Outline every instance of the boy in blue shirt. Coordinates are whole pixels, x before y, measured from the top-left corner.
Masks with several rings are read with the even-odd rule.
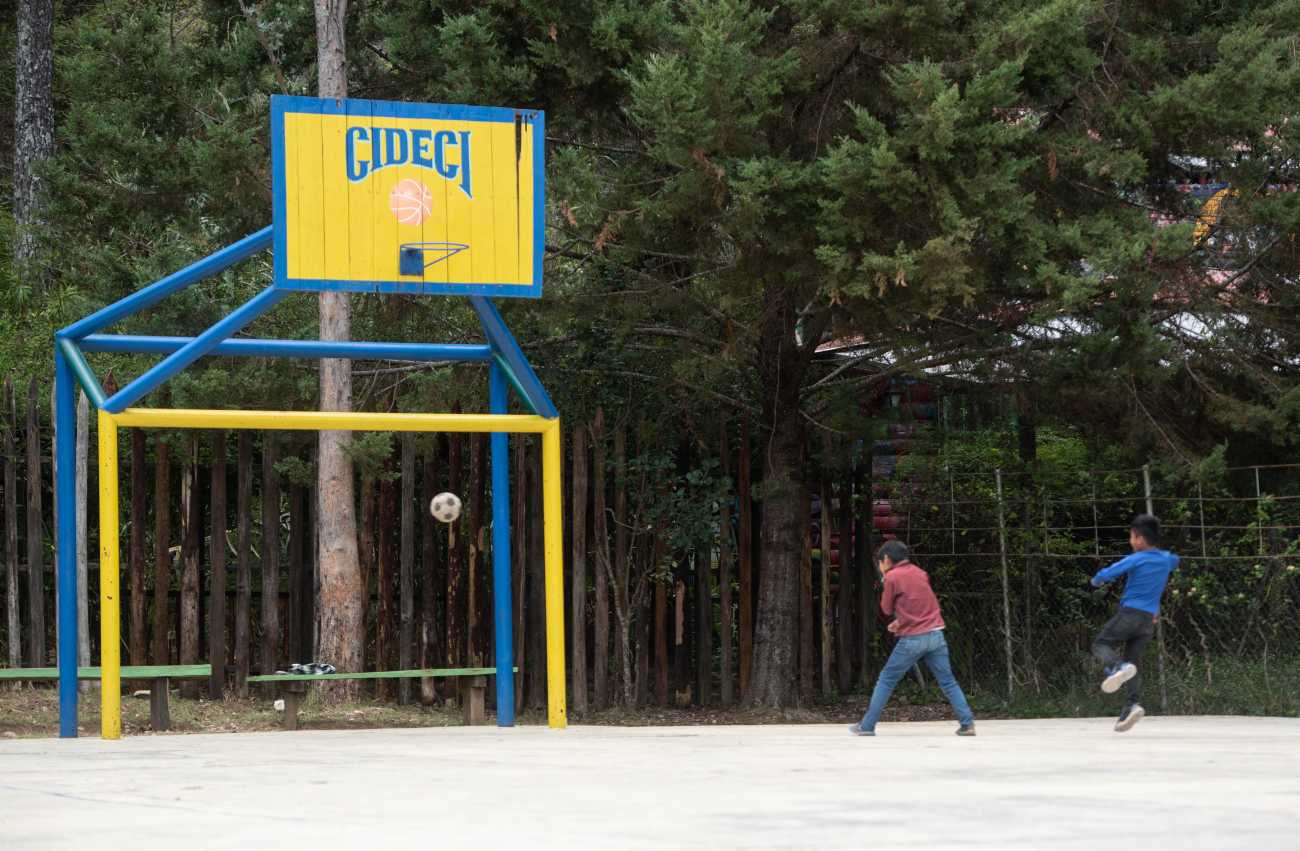
[[[1099,571],[1090,581],[1095,588],[1124,576],[1126,580],[1119,610],[1104,626],[1093,644],[1092,653],[1103,665],[1104,679],[1101,686],[1103,692],[1114,693],[1122,686],[1126,686],[1127,701],[1115,725],[1116,732],[1126,732],[1143,718],[1145,713],[1138,701],[1140,681],[1136,664],[1154,633],[1161,598],[1169,576],[1179,563],[1178,556],[1160,548],[1160,522],[1153,514],[1138,514],[1132,521],[1130,527],[1130,544],[1134,552],[1120,561]]]

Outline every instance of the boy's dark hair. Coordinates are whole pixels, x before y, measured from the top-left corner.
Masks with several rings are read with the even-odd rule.
[[[878,563],[885,557],[889,557],[894,564],[898,564],[902,562],[909,561],[910,555],[907,545],[898,540],[890,540],[882,544],[878,549],[876,555],[876,562]]]
[[[1131,522],[1130,528],[1146,541],[1148,545],[1154,547],[1159,546],[1161,535],[1160,522],[1158,518],[1151,514],[1142,513],[1135,516]]]

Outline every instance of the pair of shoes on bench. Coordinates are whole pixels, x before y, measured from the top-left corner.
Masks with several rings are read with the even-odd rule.
[[[326,663],[314,662],[307,663],[295,663],[290,665],[288,670],[279,670],[275,673],[282,675],[311,675],[332,674],[336,672],[336,668],[332,665]]]

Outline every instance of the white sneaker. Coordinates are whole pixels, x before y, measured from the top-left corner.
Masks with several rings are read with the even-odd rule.
[[[1116,732],[1125,732],[1129,730],[1145,717],[1145,711],[1141,705],[1134,704],[1123,711],[1116,723],[1114,728]]]
[[[1126,662],[1105,678],[1101,685],[1101,690],[1106,693],[1114,693],[1125,683],[1137,675],[1137,669],[1135,665]]]

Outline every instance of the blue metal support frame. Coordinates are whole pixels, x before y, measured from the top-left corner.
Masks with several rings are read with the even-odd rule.
[[[558,411],[493,303],[483,296],[472,296],[468,299],[478,315],[486,337],[496,353],[505,360],[515,378],[522,387],[526,398],[537,414],[549,419],[558,418]]]
[[[514,679],[512,573],[510,521],[509,436],[504,433],[492,433],[490,440],[490,453],[492,496],[493,540],[492,544],[497,706],[497,722],[499,727],[513,727],[515,722],[515,687]],[[489,388],[490,414],[508,414],[507,384],[501,369],[494,361],[489,369]]]
[[[111,413],[119,413],[131,405],[202,356],[218,346],[221,342],[286,297],[287,293],[270,287],[264,290],[124,387],[106,401],[102,409]]]
[[[273,228],[268,226],[215,253],[136,292],[100,310],[64,329],[60,335],[76,340],[103,329],[132,314],[153,305],[167,296],[205,278],[212,276],[270,246],[273,239]]]
[[[78,702],[78,625],[76,543],[76,454],[75,379],[62,346],[55,349],[55,440],[57,545],[56,556],[56,580],[58,589],[57,646],[60,738],[77,738]]]
[[[102,408],[106,400],[105,394],[102,387],[87,363],[77,343],[67,338],[56,338],[56,350],[67,360],[67,364],[93,404],[98,409]]]
[[[239,338],[223,340],[207,353],[215,355],[258,357],[342,358],[355,359],[367,358],[418,361],[453,361],[462,362],[487,361],[493,358],[491,346],[475,344],[425,344],[345,341],[341,342]],[[189,337],[112,335],[90,335],[79,342],[84,352],[139,353],[169,354],[178,351],[196,338]]]

